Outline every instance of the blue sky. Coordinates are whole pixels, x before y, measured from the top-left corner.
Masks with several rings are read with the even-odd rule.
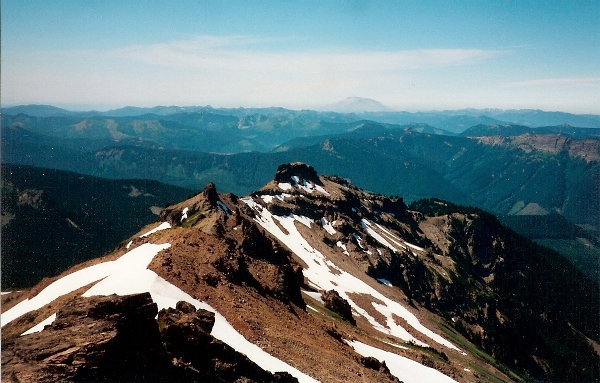
[[[150,106],[156,105],[281,106],[293,108],[323,108],[349,96],[374,98],[392,109],[415,110],[473,108],[534,108],[582,113],[600,113],[600,1],[350,1],[164,1],[62,0],[50,1],[2,0],[1,104],[45,103],[77,109],[105,109],[127,105]]]

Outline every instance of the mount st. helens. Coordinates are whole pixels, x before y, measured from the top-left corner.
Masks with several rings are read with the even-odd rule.
[[[183,330],[165,330],[174,324],[207,317],[201,309],[215,312],[214,326],[203,327],[217,339],[246,354],[251,362],[270,372],[285,371],[301,381],[421,381],[498,382],[533,378],[554,380],[597,381],[599,358],[593,348],[599,339],[597,320],[599,313],[598,287],[556,254],[542,248],[502,227],[495,218],[480,210],[462,208],[437,200],[422,200],[409,210],[402,200],[367,193],[336,177],[319,177],[312,167],[298,163],[280,166],[274,180],[251,195],[241,198],[231,194],[218,194],[211,183],[202,193],[162,211],[159,223],[147,227],[108,256],[82,264],[27,291],[2,295],[2,379],[18,382],[19,371],[45,379],[69,376],[109,377],[107,358],[85,358],[87,351],[98,351],[93,355],[108,355],[119,347],[90,350],[81,334],[60,332],[82,312],[109,313],[120,304],[85,303],[85,296],[149,293],[157,307],[144,309],[143,326],[156,326],[156,338],[170,340],[153,344],[170,374],[162,378],[191,374],[205,364],[184,351],[202,337],[192,332],[176,342],[169,338]],[[159,369],[144,370],[147,360],[133,358],[135,377],[160,375]],[[150,320],[157,310],[173,308],[179,300],[190,302],[159,314],[157,323]],[[250,381],[268,378],[254,369]],[[126,307],[121,330],[129,328]],[[37,346],[48,348],[37,352],[23,352]],[[123,344],[117,333],[117,341],[107,341],[106,345]],[[146,298],[130,298],[144,307]],[[283,373],[269,379],[291,378]],[[128,344],[137,344],[133,334]],[[84,307],[69,311],[62,307]]]

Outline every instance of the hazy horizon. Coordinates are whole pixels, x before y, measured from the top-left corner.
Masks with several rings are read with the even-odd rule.
[[[160,105],[234,107],[278,107],[321,110],[350,96],[374,99],[395,111],[419,111],[471,109],[537,109],[582,114],[599,114],[600,63],[600,2],[594,1],[465,1],[449,3],[442,1],[412,2],[399,1],[295,2],[196,2],[129,1],[119,2],[66,0],[60,2],[7,0],[2,2],[1,105],[49,104],[73,110],[105,110],[128,106],[150,107]]]
[[[356,111],[342,111],[326,105],[321,107],[317,106],[310,108],[303,108],[283,107],[279,105],[255,106],[224,106],[208,104],[201,105],[197,104],[181,105],[170,104],[139,106],[141,105],[116,105],[110,106],[102,105],[98,106],[88,105],[66,104],[31,103],[15,104],[4,104],[0,103],[0,109],[16,107],[35,106],[48,106],[63,109],[72,112],[97,112],[101,113],[130,107],[135,108],[175,107],[187,108],[201,107],[209,107],[215,109],[235,109],[239,108],[248,109],[256,109],[283,108],[288,110],[297,111],[307,110],[319,112],[350,113],[364,113]],[[461,107],[463,108],[413,109],[389,109],[378,111],[372,111],[378,113],[380,112],[387,113],[401,112],[414,113],[457,112],[462,111],[528,111],[539,111],[551,113],[566,113],[576,115],[587,115],[600,116],[600,113],[575,113],[563,110],[554,110],[535,108],[479,108]],[[333,105],[334,103],[328,104]]]

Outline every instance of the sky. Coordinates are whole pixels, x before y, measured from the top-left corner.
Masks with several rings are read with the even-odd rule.
[[[325,109],[348,97],[373,98],[391,109],[408,111],[473,108],[537,109],[600,114],[600,0],[535,1],[519,0],[427,1],[341,1],[241,1],[15,0],[1,1],[1,105],[48,104],[76,110],[92,109],[101,110],[125,106],[187,105],[211,105],[215,107],[256,107],[279,106],[295,109]]]

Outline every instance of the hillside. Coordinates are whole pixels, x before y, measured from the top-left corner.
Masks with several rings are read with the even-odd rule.
[[[469,138],[422,134],[409,129],[388,129],[384,126],[362,122],[354,132],[326,137],[299,139],[288,143],[288,147],[274,153],[241,153],[234,155],[221,155],[144,146],[112,145],[93,151],[75,150],[19,129],[7,129],[2,151],[3,161],[38,166],[47,166],[110,178],[146,178],[194,189],[216,179],[224,190],[242,194],[250,192],[266,182],[279,163],[297,161],[313,163],[325,172],[351,179],[356,185],[376,192],[403,195],[408,201],[433,197],[479,206],[498,214],[512,214],[536,208],[539,213],[558,212],[574,223],[597,226],[600,219],[597,191],[600,187],[600,170],[597,140],[578,140],[559,136],[537,135]]]
[[[2,379],[12,381],[5,371],[14,371],[16,359],[6,357],[57,332],[69,317],[61,307],[76,296],[149,293],[158,310],[173,308],[179,300],[189,302],[188,313],[200,308],[216,313],[211,335],[244,354],[264,370],[287,372],[302,382],[339,382],[352,380],[422,382],[504,382],[536,379],[555,381],[597,381],[600,359],[592,347],[600,338],[597,320],[600,314],[598,288],[561,257],[504,228],[494,217],[478,209],[461,207],[437,200],[423,200],[408,208],[401,199],[364,192],[339,177],[319,177],[313,168],[299,163],[279,166],[274,179],[256,192],[241,198],[231,194],[217,194],[214,184],[208,184],[203,193],[164,209],[157,223],[144,228],[106,257],[82,264],[27,291],[2,295]],[[175,347],[163,351],[180,357],[166,359],[172,368],[189,366],[189,371],[201,372],[202,364],[184,352],[188,340],[182,339]],[[60,341],[41,363],[22,355],[21,364],[53,372],[64,359]],[[73,373],[83,373],[91,361],[65,366]],[[84,348],[76,360],[87,360]],[[17,336],[33,327],[31,335]]]
[[[102,255],[135,232],[142,226],[154,220],[164,206],[193,194],[190,190],[146,180],[110,180],[55,170],[7,164],[2,164],[2,238],[2,289],[28,287],[46,277],[59,273],[73,265]]]

